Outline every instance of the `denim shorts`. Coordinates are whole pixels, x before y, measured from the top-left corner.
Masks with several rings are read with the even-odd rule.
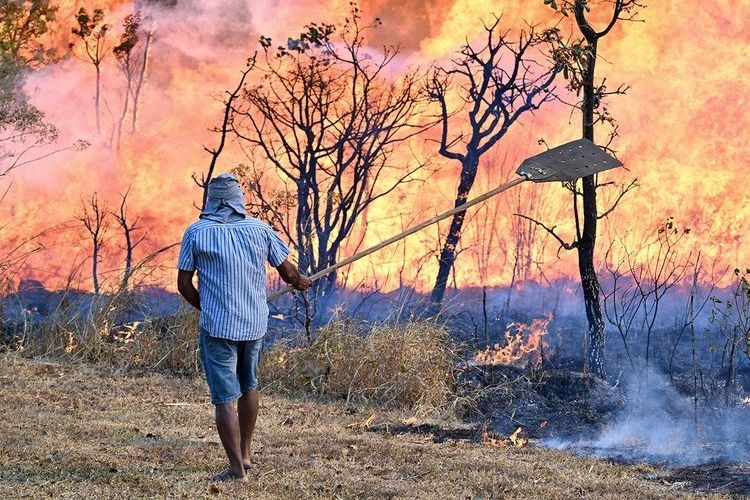
[[[263,339],[248,341],[237,341],[213,337],[205,330],[201,329],[199,340],[200,356],[211,395],[211,402],[215,405],[223,404],[237,400],[245,393],[255,389],[258,383],[258,369],[263,343]]]

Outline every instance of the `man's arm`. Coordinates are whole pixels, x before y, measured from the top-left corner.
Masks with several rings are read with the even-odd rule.
[[[180,269],[178,272],[177,284],[179,293],[184,297],[187,302],[200,311],[201,310],[198,290],[194,287],[192,279],[195,271],[187,271]]]
[[[292,286],[299,291],[303,291],[310,287],[312,282],[309,277],[302,275],[297,268],[297,267],[287,260],[285,260],[282,264],[276,268],[279,274],[284,281]]]

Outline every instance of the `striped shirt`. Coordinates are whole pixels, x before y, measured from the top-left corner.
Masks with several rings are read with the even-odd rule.
[[[266,300],[266,262],[277,268],[289,256],[289,248],[268,225],[251,216],[234,222],[223,223],[207,219],[200,219],[187,228],[184,235],[178,261],[178,269],[186,271],[197,271],[201,310],[200,324],[211,336],[238,341],[255,340],[263,337],[266,332],[269,311]]]

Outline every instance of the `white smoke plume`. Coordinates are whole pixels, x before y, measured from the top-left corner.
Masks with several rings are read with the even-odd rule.
[[[631,377],[626,383],[626,403],[617,415],[594,439],[574,441],[555,439],[543,443],[551,447],[570,450],[580,453],[630,462],[644,461],[672,466],[687,466],[718,462],[740,462],[750,460],[750,407],[712,407],[699,403],[696,411],[693,398],[680,394],[665,375],[654,371],[648,371]]]

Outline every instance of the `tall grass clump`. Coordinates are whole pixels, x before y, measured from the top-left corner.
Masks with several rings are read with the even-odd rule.
[[[375,325],[369,332],[364,332],[351,322],[337,321],[321,329],[311,344],[299,345],[286,341],[277,343],[263,357],[260,368],[261,378],[266,386],[293,392],[301,391],[345,399],[350,402],[391,406],[423,407],[440,407],[446,404],[454,386],[454,357],[448,333],[444,326],[433,322],[414,322]]]
[[[197,353],[197,313],[182,313],[164,317],[147,317],[141,320],[133,320],[134,312],[139,310],[141,301],[136,292],[122,292],[109,296],[91,296],[87,303],[66,300],[69,291],[65,291],[56,308],[43,321],[22,325],[17,333],[16,352],[20,356],[52,358],[63,360],[106,364],[114,368],[163,369],[183,374],[194,374],[200,371]]]

